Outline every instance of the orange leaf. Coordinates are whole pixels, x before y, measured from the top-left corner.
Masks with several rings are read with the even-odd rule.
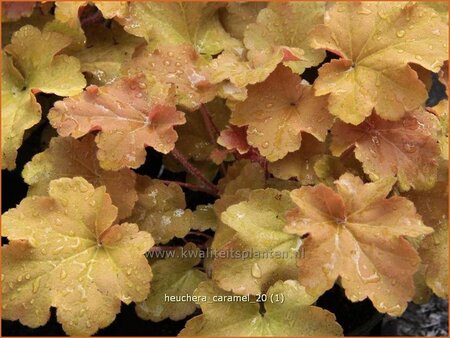
[[[413,188],[422,190],[431,188],[436,183],[437,167],[437,161],[440,151],[437,141],[437,131],[439,127],[439,122],[433,115],[421,109],[406,114],[400,121],[386,121],[374,114],[364,122],[357,126],[340,122],[336,122],[332,130],[332,142],[331,149],[334,155],[338,156],[351,147],[355,146],[355,157],[362,162],[364,171],[374,181],[384,177],[396,175],[401,189],[406,190]]]
[[[59,135],[78,138],[92,131],[100,130],[96,137],[98,148],[97,156],[103,169],[112,170],[118,170],[124,167],[136,168],[145,162],[145,146],[151,146],[156,150],[165,154],[172,150],[177,139],[177,135],[173,127],[185,123],[184,114],[176,109],[175,105],[165,95],[153,95],[149,92],[144,76],[132,78],[123,78],[110,85],[99,87],[91,85],[82,94],[56,102],[48,117],[53,127],[57,128]]]
[[[344,173],[335,183],[337,192],[322,184],[312,187],[303,187],[291,192],[291,198],[299,207],[288,213],[289,224],[285,230],[300,236],[307,236],[303,244],[304,256],[299,258],[299,280],[310,294],[319,295],[332,287],[338,277],[341,277],[341,283],[346,291],[346,296],[353,301],[360,301],[369,297],[378,311],[395,315],[400,315],[414,295],[413,275],[417,270],[420,260],[418,254],[404,236],[416,237],[430,233],[432,229],[424,226],[412,203],[405,198],[396,196],[386,199],[395,181],[392,177],[373,183],[364,184],[359,177]]]
[[[247,135],[249,144],[257,148],[263,156],[266,156],[269,161],[275,161],[284,157],[287,153],[299,150],[301,143],[301,131],[311,134],[321,141],[325,139],[327,133],[333,122],[333,118],[328,112],[327,108],[328,102],[326,97],[315,97],[311,86],[302,82],[299,76],[295,74],[287,67],[280,65],[264,82],[249,86],[247,99],[243,102],[237,103],[231,117],[230,122],[238,126],[248,125]]]

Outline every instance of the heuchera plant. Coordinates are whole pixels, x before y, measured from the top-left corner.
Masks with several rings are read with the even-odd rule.
[[[368,298],[379,312],[399,317],[411,301],[426,302],[431,293],[447,299],[448,249],[448,105],[446,99],[427,107],[429,88],[440,81],[447,89],[448,23],[447,3],[393,2],[178,3],[166,2],[80,2],[2,3],[2,169],[14,170],[21,145],[38,123],[42,127],[42,149],[23,168],[22,177],[29,186],[28,196],[2,216],[2,317],[35,328],[49,321],[51,307],[56,308],[57,320],[69,335],[91,335],[112,323],[122,304],[135,303],[138,317],[156,322],[166,319],[181,320],[197,311],[179,335],[206,335],[343,335],[343,330],[332,313],[315,305],[317,299],[336,284],[353,303]],[[206,202],[185,201],[187,191],[198,191]],[[167,302],[165,296],[197,296],[185,302]],[[248,295],[253,302],[237,302],[235,295]],[[254,253],[239,260],[231,254]],[[231,301],[210,301],[214,297]]]

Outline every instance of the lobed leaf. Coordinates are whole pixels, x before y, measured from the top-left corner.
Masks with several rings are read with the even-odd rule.
[[[181,320],[195,311],[197,306],[194,301],[183,301],[177,302],[167,301],[165,297],[179,297],[187,295],[192,295],[199,283],[207,279],[206,274],[194,267],[200,263],[200,250],[192,243],[188,243],[183,248],[179,248],[175,250],[173,258],[169,257],[155,262],[152,266],[153,277],[152,282],[152,291],[145,301],[136,304],[136,312],[141,319],[158,322],[168,318],[176,321]],[[187,257],[183,257],[182,249]]]
[[[379,116],[388,120],[399,120],[405,112],[416,109],[427,100],[427,92],[423,83],[418,80],[418,74],[408,65],[412,62],[436,73],[448,57],[447,45],[448,35],[448,27],[434,10],[429,7],[416,3],[372,2],[350,3],[337,3],[326,12],[324,25],[317,26],[312,34],[312,46],[319,49],[325,49],[338,55],[340,59],[331,61],[320,68],[318,78],[314,84],[316,95],[330,94],[329,103],[330,113],[338,117],[345,122],[356,125],[372,114],[373,108]]]
[[[223,28],[219,20],[218,14],[218,10],[226,4],[222,3],[188,3],[176,2],[170,3],[158,2],[130,3],[127,15],[120,21],[123,23],[125,30],[137,36],[145,38],[149,43],[154,45],[163,44],[182,45],[189,44],[195,48],[200,54],[213,55],[220,53],[227,46],[239,46],[238,41],[232,38]]]
[[[439,123],[435,116],[421,108],[415,111],[409,112],[399,121],[387,121],[374,114],[361,124],[356,126],[337,121],[332,129],[332,139],[331,150],[334,155],[339,156],[346,150],[355,147],[355,156],[363,165],[364,172],[374,181],[391,176],[397,176],[399,185],[401,190],[408,190],[412,188],[421,190],[425,190],[433,187],[436,181],[438,161],[440,150],[437,141],[438,137]]]
[[[186,327],[180,332],[180,336],[282,336],[339,336],[343,334],[342,329],[335,320],[335,316],[328,311],[312,305],[315,299],[306,293],[303,287],[293,280],[283,282],[279,281],[270,288],[267,293],[268,300],[278,297],[285,299],[284,303],[273,304],[268,301],[264,303],[265,313],[261,314],[259,305],[246,302],[212,302],[213,297],[222,297],[226,299],[234,295],[222,290],[209,281],[201,283],[194,294],[200,297],[205,296],[207,301],[199,301],[203,314],[193,318],[186,323]]]
[[[250,192],[248,200],[230,206],[221,215],[222,222],[234,230],[235,234],[230,240],[219,249],[224,255],[219,254],[214,260],[212,271],[212,278],[222,289],[239,294],[258,294],[266,292],[268,287],[278,280],[296,279],[298,275],[296,264],[296,253],[298,249],[298,237],[282,231],[287,224],[283,214],[288,210],[294,208],[287,191],[280,192],[274,189],[260,189]],[[234,257],[230,256],[230,252],[238,256]]]
[[[69,138],[56,137],[51,139],[49,146],[45,151],[34,156],[31,161],[26,164],[22,173],[25,182],[30,185],[27,195],[47,195],[49,183],[53,180],[65,177],[73,178],[78,176],[82,177],[95,187],[105,186],[107,192],[110,196],[114,205],[118,207],[118,219],[123,219],[130,216],[138,197],[135,189],[136,175],[131,169],[125,168],[118,171],[108,171],[101,168],[96,156],[97,150],[93,135],[88,135],[80,140]]]
[[[122,78],[109,85],[98,87],[94,85],[89,86],[82,94],[56,102],[54,106],[50,111],[48,117],[52,125],[61,136],[70,136],[78,138],[92,131],[100,130],[95,139],[99,149],[97,154],[101,167],[106,170],[118,170],[125,167],[137,168],[144,163],[146,154],[145,147],[150,145],[156,150],[163,153],[168,153],[173,149],[177,136],[173,127],[186,122],[183,113],[177,110],[167,93],[154,93],[159,89],[153,86],[149,89],[150,85],[142,75],[134,78]]]
[[[287,67],[280,66],[263,82],[248,87],[248,98],[244,101],[236,104],[231,116],[230,122],[235,125],[240,126],[248,125],[247,136],[248,143],[258,149],[260,153],[270,161],[275,161],[281,159],[288,153],[300,149],[301,143],[301,131],[311,134],[321,141],[325,139],[327,133],[333,122],[333,117],[327,112],[327,97],[315,97],[312,87],[301,82],[300,78]]]
[[[320,1],[312,2],[288,2],[280,3],[272,2],[258,13],[256,23],[249,24],[244,34],[244,43],[248,50],[248,58],[251,60],[257,60],[258,63],[264,63],[269,62],[273,58],[278,59],[277,53],[280,49],[284,56],[283,60],[285,65],[291,68],[292,72],[300,74],[305,71],[305,69],[317,65],[322,62],[325,57],[324,51],[316,50],[311,47],[311,41],[309,33],[313,28],[319,24],[323,23],[325,8],[325,3]]]
[[[4,160],[1,167],[11,170],[15,168],[15,161],[18,149],[22,142],[24,132],[40,121],[41,109],[33,94],[40,91],[47,93],[51,93],[61,96],[75,95],[80,92],[86,83],[80,71],[79,61],[75,58],[60,53],[70,42],[69,38],[58,33],[44,32],[30,25],[26,25],[13,34],[10,44],[4,48],[2,67],[2,153]],[[38,60],[34,55],[39,55]]]
[[[290,224],[284,229],[288,232],[302,237],[307,236],[302,246],[304,254],[298,261],[300,283],[305,287],[308,293],[318,296],[332,287],[338,277],[347,297],[354,302],[369,298],[379,312],[397,316],[403,312],[414,295],[413,275],[417,271],[420,261],[419,256],[412,246],[404,237],[417,237],[431,233],[433,229],[424,226],[412,202],[402,197],[386,198],[395,182],[394,178],[385,178],[373,183],[364,184],[360,178],[349,174],[344,174],[335,182],[336,191],[322,184],[311,187],[302,187],[291,192],[291,198],[298,207],[290,212],[287,217]]]
[[[435,230],[435,232],[427,236],[420,244],[418,251],[422,260],[423,270],[426,285],[434,291],[439,297],[448,298],[448,164],[443,161],[440,170],[440,175],[438,183],[431,190],[425,191],[409,191],[403,195],[411,200],[415,205],[425,224]]]
[[[180,186],[174,183],[166,184],[158,180],[151,179],[146,176],[137,176],[136,189],[139,196],[132,214],[126,221],[138,224],[141,230],[150,232],[156,243],[166,243],[175,237],[183,238],[189,232],[192,221],[192,212],[189,210],[185,210],[186,204],[184,194]]]
[[[217,93],[218,88],[209,81],[208,75],[203,69],[206,64],[206,59],[200,56],[190,44],[171,45],[166,43],[160,43],[157,48],[153,50],[148,47],[139,52],[127,66],[128,75],[143,73],[150,79],[165,86],[172,87],[175,92],[176,103],[190,110],[194,110],[199,108],[200,104],[213,100]]]
[[[50,182],[49,197],[27,197],[15,208],[10,210],[3,215],[2,234],[9,239],[9,244],[2,246],[2,319],[19,320],[23,324],[34,328],[45,324],[50,316],[50,307],[56,307],[58,320],[63,326],[64,331],[71,335],[90,335],[112,323],[120,308],[121,301],[128,303],[144,300],[148,293],[152,273],[144,254],[154,243],[149,233],[138,231],[137,225],[128,223],[111,225],[117,216],[117,208],[111,204],[111,200],[104,187],[95,188],[81,177],[71,178],[63,178]]]

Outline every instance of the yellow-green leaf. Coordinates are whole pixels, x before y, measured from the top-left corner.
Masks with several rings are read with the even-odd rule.
[[[63,178],[50,182],[49,197],[27,197],[17,207],[6,212],[2,218],[2,235],[9,239],[9,244],[2,247],[2,319],[19,320],[23,324],[34,328],[45,324],[50,316],[50,307],[57,308],[57,319],[67,334],[82,336],[94,334],[98,329],[110,325],[120,310],[121,302],[128,303],[144,300],[149,292],[149,284],[152,276],[151,269],[144,255],[154,243],[152,237],[147,232],[139,232],[137,225],[128,223],[112,225],[117,215],[117,208],[111,204],[111,200],[104,187],[95,188],[82,178],[78,177],[73,179]]]
[[[151,291],[147,299],[142,302],[136,304],[136,311],[139,317],[145,320],[150,320],[154,322],[158,322],[168,318],[175,321],[183,319],[194,312],[197,306],[195,302],[186,300],[184,301],[180,300],[183,296],[192,295],[199,283],[207,279],[206,274],[194,267],[200,263],[200,251],[193,243],[188,243],[182,248],[178,248],[173,252],[173,256],[168,256],[164,259],[156,261],[152,266],[153,277]],[[176,300],[170,300],[171,296]]]
[[[201,283],[194,294],[200,297],[199,301],[203,314],[188,321],[185,328],[180,332],[179,336],[339,336],[343,335],[342,327],[335,321],[335,316],[328,311],[312,305],[316,299],[307,294],[304,288],[295,281],[290,280],[284,282],[280,281],[273,285],[267,292],[267,300],[264,304],[265,311],[261,313],[259,304],[253,304],[248,301],[231,301],[233,294],[222,290],[209,281]],[[275,299],[283,299],[285,302],[270,302]],[[213,302],[213,297],[220,297],[220,301]]]
[[[151,233],[156,243],[166,243],[170,240],[175,237],[183,238],[189,232],[192,221],[192,212],[188,209],[185,210],[186,204],[184,194],[180,186],[174,183],[166,184],[158,180],[151,179],[146,176],[138,176],[136,186],[138,194],[138,199],[132,214],[126,221],[138,224],[140,229]]]
[[[271,2],[267,7],[259,12],[256,22],[249,25],[245,32],[244,42],[249,51],[248,56],[250,60],[258,60],[258,63],[263,63],[270,62],[271,58],[278,58],[277,53],[281,48],[285,54],[288,52],[289,56],[284,58],[284,64],[292,69],[293,72],[300,74],[307,68],[318,65],[325,57],[325,52],[320,50],[316,50],[311,47],[311,40],[309,34],[312,29],[319,24],[323,23],[325,8],[325,3],[320,1],[308,2]]]

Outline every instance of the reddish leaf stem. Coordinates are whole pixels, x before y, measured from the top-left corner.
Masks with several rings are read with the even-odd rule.
[[[171,151],[171,153],[177,161],[179,161],[182,166],[191,174],[195,177],[199,179],[205,186],[205,188],[209,190],[211,194],[216,195],[218,195],[218,188],[207,179],[199,169],[195,167],[175,148]]]
[[[220,132],[212,119],[211,115],[206,105],[205,104],[201,104],[200,108],[200,112],[202,116],[204,124],[206,128],[209,135],[210,139],[213,144],[217,145],[217,140],[220,134]],[[226,172],[225,166],[224,166],[222,162],[219,167],[222,175],[225,176]]]

